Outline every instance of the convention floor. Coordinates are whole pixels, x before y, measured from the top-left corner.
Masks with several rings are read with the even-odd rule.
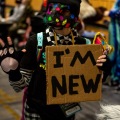
[[[22,103],[22,92],[20,93],[15,93],[9,84],[8,79],[6,74],[1,71],[1,68],[0,71],[0,120],[20,120],[21,115]],[[99,113],[100,111],[100,103],[105,104],[120,104],[120,94],[116,94],[112,91],[114,91],[114,88],[103,86],[102,93],[102,99],[101,101],[93,102],[81,102],[82,110],[76,114],[76,120],[96,120],[95,115],[95,113]]]

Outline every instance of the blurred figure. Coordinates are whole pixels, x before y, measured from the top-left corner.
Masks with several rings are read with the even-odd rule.
[[[22,47],[23,49],[29,37],[30,36],[34,34],[38,33],[42,31],[46,31],[45,30],[47,26],[46,21],[46,15],[45,17],[46,10],[47,0],[43,0],[43,2],[41,6],[40,7],[40,11],[39,12],[35,12],[33,16],[31,16],[30,20],[28,17],[27,19],[27,23],[30,23],[27,28],[24,35],[24,39],[20,42],[19,41],[18,48],[20,48],[21,49]]]
[[[18,21],[23,14],[25,7],[25,5],[20,3],[23,1],[19,0],[15,0],[16,5],[15,6],[13,12],[14,13],[10,16],[6,18],[1,18],[0,21],[3,22],[8,22],[13,23]]]
[[[113,7],[108,13],[108,14],[111,19],[110,23],[109,24],[109,44],[111,44],[114,48],[114,49],[113,53],[109,55],[109,58],[111,62],[112,67],[111,71],[109,84],[112,86],[118,86],[118,89],[117,87],[116,92],[119,93],[120,91],[120,0],[116,0],[116,2],[115,2]]]
[[[105,12],[108,10],[106,8],[101,6],[99,7],[95,7],[91,4],[89,0],[82,0],[80,11],[80,14],[79,15],[85,23],[93,23],[102,19],[105,15]]]
[[[80,15],[82,19],[89,18],[87,17],[95,16],[96,15],[96,11],[94,7],[90,4],[88,0],[82,0],[80,11]]]
[[[8,37],[9,27],[10,27],[16,22],[18,21],[23,14],[25,7],[25,5],[21,3],[23,2],[20,0],[15,0],[15,4],[16,2],[14,9],[13,7],[13,11],[11,15],[5,18],[2,18],[1,16],[0,20],[0,24],[1,22],[0,27],[0,33],[1,33],[3,37],[5,42],[7,41],[6,38],[7,35]]]
[[[35,16],[34,15],[34,11],[31,5],[31,0],[22,0],[22,5],[24,5],[24,7],[25,7],[21,17],[20,17],[18,21],[14,22],[14,23],[9,29],[9,33],[8,33],[10,37],[11,35],[11,37],[14,41],[16,37],[18,41],[20,41],[24,38],[22,36],[26,31],[29,26],[30,28],[31,22],[31,17]]]

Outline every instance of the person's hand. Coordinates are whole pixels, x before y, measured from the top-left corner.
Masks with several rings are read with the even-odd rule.
[[[4,72],[8,73],[12,70],[14,70],[18,69],[19,65],[19,63],[22,57],[24,52],[27,52],[25,50],[21,51],[16,51],[12,42],[11,38],[9,37],[7,37],[8,45],[4,43],[4,42],[0,37],[0,63],[1,67]]]
[[[99,57],[98,58],[96,62],[96,64],[98,67],[102,67],[103,65],[107,60],[106,55],[102,55]]]
[[[96,66],[101,70],[105,72],[110,72],[111,66],[110,60],[109,59],[107,55],[104,54],[99,57],[98,58],[96,62]]]

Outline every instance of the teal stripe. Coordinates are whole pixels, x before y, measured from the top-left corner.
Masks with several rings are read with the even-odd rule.
[[[89,39],[85,38],[86,42],[86,44],[91,44],[91,41]]]
[[[43,32],[39,32],[41,33],[37,33],[37,35],[38,45],[36,46],[41,47],[43,46]]]

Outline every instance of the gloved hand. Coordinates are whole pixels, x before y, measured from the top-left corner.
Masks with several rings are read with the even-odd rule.
[[[19,69],[19,63],[24,53],[23,51],[16,51],[12,42],[11,38],[9,37],[7,37],[8,44],[5,44],[3,40],[0,38],[0,63],[1,67],[4,72],[9,74],[10,71],[13,71]]]
[[[110,72],[111,66],[111,65],[110,61],[107,55],[104,54],[99,57],[98,58],[96,62],[96,64],[100,70],[101,70],[105,72]]]

